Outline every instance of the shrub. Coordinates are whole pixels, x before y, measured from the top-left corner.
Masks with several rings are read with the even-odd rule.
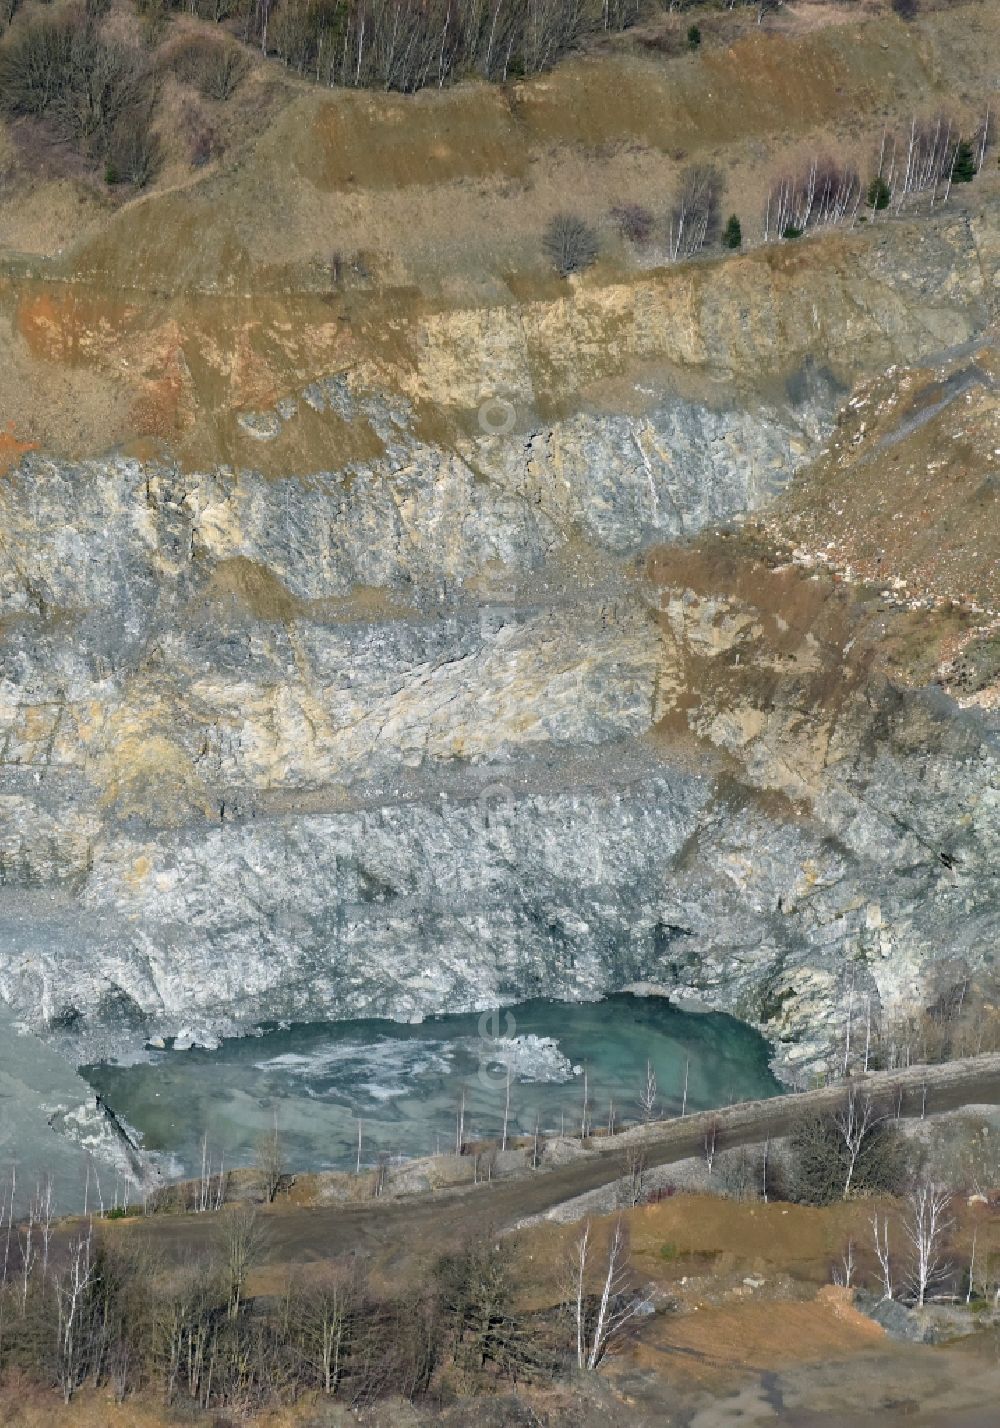
[[[738,249],[742,243],[742,230],[740,220],[736,214],[732,214],[727,221],[723,234],[722,241],[724,246],[729,249]]]
[[[700,47],[702,39],[700,28],[697,24],[693,24],[688,28],[687,35],[687,43],[689,49],[694,50]]]
[[[961,140],[958,145],[952,170],[952,183],[970,183],[976,176],[976,162],[972,144],[966,140]]]
[[[887,182],[880,174],[871,180],[867,190],[867,200],[868,206],[878,211],[882,211],[888,207],[891,199],[891,191]]]
[[[207,165],[222,150],[213,128],[206,123],[192,129],[190,133],[189,146],[189,158],[192,168],[198,168]]]
[[[598,252],[598,242],[596,233],[582,218],[569,214],[561,214],[554,217],[546,227],[542,241],[543,250],[557,272],[563,277],[591,266],[596,259]]]
[[[129,176],[132,182],[147,182],[155,162],[155,145],[150,136],[150,113],[154,97],[153,79],[139,50],[102,40],[90,23],[74,14],[38,17],[22,25],[8,36],[0,49],[0,105],[7,114],[49,118],[57,133],[118,176]],[[144,175],[141,179],[131,179],[132,172]]]
[[[62,134],[85,150],[99,155],[105,153],[117,130],[134,128],[143,124],[138,112],[149,108],[152,98],[153,80],[138,50],[115,43],[104,43],[88,26],[76,30],[62,84],[51,105],[51,112]]]
[[[718,1190],[731,1198],[741,1200],[758,1200],[766,1193],[774,1195],[779,1189],[774,1158],[766,1154],[758,1147],[741,1146],[723,1152],[717,1157],[713,1172]]]
[[[825,1205],[843,1198],[848,1169],[849,1151],[835,1115],[804,1118],[794,1127],[789,1137],[786,1176],[788,1198],[799,1203]],[[910,1147],[895,1125],[884,1120],[873,1120],[862,1137],[851,1179],[852,1192],[894,1194],[903,1190],[912,1174]]]
[[[803,229],[792,224],[788,224],[782,231],[782,237],[787,240],[791,240],[796,239],[802,236]]]
[[[222,41],[193,38],[174,55],[174,71],[181,80],[192,85],[206,98],[223,102],[231,97],[247,72],[248,62],[243,50],[235,44]]]
[[[118,181],[125,181],[138,188],[144,188],[154,176],[160,161],[160,148],[158,139],[152,131],[149,115],[133,115],[129,121],[120,125],[110,141],[109,151],[112,156],[109,165],[119,176]]]
[[[22,25],[6,39],[0,51],[0,104],[6,114],[40,116],[47,114],[66,85],[74,42],[75,26],[64,16],[44,15]]]
[[[610,214],[617,224],[623,237],[637,246],[643,246],[649,241],[653,226],[653,216],[649,210],[638,204],[616,205],[610,210]]]
[[[919,9],[919,0],[891,0],[892,7],[893,11],[897,16],[905,21],[912,21],[916,16]]]

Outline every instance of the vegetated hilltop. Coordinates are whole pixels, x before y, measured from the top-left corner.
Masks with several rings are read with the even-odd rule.
[[[581,47],[570,32],[529,68],[549,71],[542,86],[519,82],[525,67],[508,67],[508,83],[495,89],[503,109],[521,109],[544,142],[598,145],[633,140],[669,152],[829,123],[885,107],[937,98],[979,102],[981,69],[991,40],[989,6],[927,7],[917,20],[903,23],[884,5],[825,5],[806,3],[773,9],[761,26],[758,7],[687,6],[688,16],[641,7],[625,19],[637,23],[623,38],[609,33],[583,49],[593,71],[586,95],[560,77],[579,63],[551,65]],[[149,184],[167,185],[192,169],[205,166],[251,135],[295,95],[327,88],[299,77],[316,71],[278,63],[281,55],[254,30],[269,13],[268,41],[274,38],[281,15],[298,9],[298,0],[215,17],[226,5],[167,8],[153,15],[122,0],[40,7],[14,2],[2,50],[3,105],[33,180],[60,172],[79,180],[87,171],[119,195]],[[385,95],[395,87],[356,70],[349,84],[381,94],[376,109],[399,116]],[[460,63],[438,78],[473,92],[484,66]],[[476,129],[495,127],[473,107],[464,116],[462,139],[476,148]],[[513,4],[504,8],[504,19],[536,13],[544,26],[560,8],[554,0],[546,18],[542,6]],[[702,39],[695,50],[683,39],[693,13]],[[398,7],[397,17],[434,14],[433,7]],[[584,31],[597,12],[585,3],[576,8]],[[369,34],[377,33],[382,17],[376,7],[366,12]],[[393,161],[408,184],[414,177],[403,163],[409,142]],[[494,155],[487,173],[496,179],[506,166]],[[89,68],[100,76],[97,87],[82,83]],[[360,166],[366,171],[378,157],[373,151]],[[444,120],[442,137],[459,132]]]
[[[954,348],[986,372],[997,299],[996,150],[985,127],[994,8],[974,4],[931,11],[909,26],[885,14],[814,27],[809,6],[718,41],[680,58],[638,52],[639,33],[506,89],[473,82],[413,96],[323,90],[257,61],[218,109],[233,121],[230,148],[195,173],[163,129],[164,163],[138,195],[70,165],[64,136],[58,177],[28,173],[46,119],[15,119],[0,308],[0,398],[7,428],[0,485],[4,761],[0,991],[22,1020],[79,1055],[188,1029],[203,1039],[269,1019],[453,1010],[526,995],[591,996],[641,980],[738,1012],[780,1038],[779,1066],[804,1076],[841,1041],[846,982],[891,1012],[976,968],[996,933],[995,752],[980,718],[905,687],[885,662],[898,643],[907,684],[918,684],[901,625],[876,619],[866,590],[836,594],[836,571],[773,574],[802,548],[855,540],[879,483],[826,447],[849,389],[895,365],[940,365],[947,396]],[[31,216],[82,194],[79,229],[48,243]],[[711,530],[767,508],[780,526],[718,550]],[[956,537],[956,601],[990,579]],[[176,68],[163,78],[150,133],[187,93]],[[568,257],[546,225],[566,209],[587,242]],[[270,94],[273,108],[244,136],[236,107]],[[717,237],[730,210],[742,221],[729,257]],[[826,516],[822,492],[839,481],[845,500]],[[976,379],[968,399],[987,405],[993,388]],[[914,441],[946,428],[913,424]],[[134,23],[113,9],[99,25]]]
[[[746,243],[758,241],[771,184],[816,159],[835,158],[868,182],[887,126],[903,141],[912,118],[948,108],[956,126],[970,137],[983,120],[995,16],[986,4],[932,11],[911,26],[882,14],[811,29],[809,5],[757,25],[748,14],[733,45],[708,43],[687,57],[658,56],[630,37],[627,50],[568,60],[542,77],[506,88],[466,82],[454,89],[411,96],[331,91],[290,78],[276,63],[249,59],[227,99],[214,98],[184,56],[205,40],[205,25],[183,14],[153,32],[158,46],[136,65],[149,83],[148,118],[161,158],[146,190],[103,182],[108,168],[87,174],[59,115],[8,119],[0,239],[18,255],[3,296],[4,409],[18,436],[65,455],[95,454],[144,437],[163,440],[190,465],[217,460],[299,471],[308,453],[242,440],[232,414],[290,397],[313,377],[368,362],[390,386],[406,380],[410,342],[442,312],[467,312],[464,340],[441,323],[441,339],[473,350],[474,400],[436,385],[422,393],[436,407],[472,406],[498,386],[567,404],[565,361],[577,367],[576,386],[615,377],[617,309],[643,302],[648,273],[665,262],[670,214],[684,171],[699,162],[717,166],[723,207],[739,214]],[[547,382],[552,357],[541,352],[529,377],[492,365],[482,326],[519,326],[522,306],[547,326],[567,307],[564,285],[552,272],[539,240],[546,221],[569,208],[598,232],[600,257],[583,288],[613,295],[606,319],[586,314],[591,333],[551,332],[566,354]],[[793,367],[802,342],[820,341],[794,308],[767,339],[789,349],[771,355],[768,365]],[[677,336],[699,319],[685,307],[713,310],[715,274],[661,319]],[[651,229],[638,245],[623,236],[617,213],[648,210]],[[97,23],[113,48],[137,18],[116,8]],[[757,329],[782,296],[766,289],[750,306],[742,327]],[[754,330],[749,351],[734,353],[738,377],[752,381],[760,337]],[[662,353],[686,368],[712,362],[695,347]],[[0,53],[33,21],[28,11],[16,17]],[[352,434],[338,433],[338,446],[353,457]],[[827,344],[841,340],[828,323]]]

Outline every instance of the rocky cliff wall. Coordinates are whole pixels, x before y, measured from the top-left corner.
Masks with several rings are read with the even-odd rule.
[[[887,1008],[921,999],[946,977],[983,964],[997,938],[997,776],[995,735],[985,717],[886,678],[886,633],[865,592],[745,536],[712,535],[804,488],[852,379],[947,348],[974,348],[996,312],[995,209],[976,210],[673,273],[607,293],[583,287],[545,308],[416,316],[336,370],[304,372],[273,402],[215,411],[245,459],[196,465],[163,453],[71,461],[28,452],[0,479],[0,993],[22,1023],[79,1053],[120,1052],[180,1031],[206,1039],[269,1019],[462,1010],[526,996],[590,997],[639,982],[737,1012],[777,1038],[779,1068],[800,1076],[840,1041],[847,979]],[[138,338],[95,324],[91,369],[123,362]],[[200,392],[190,352],[181,386]]]

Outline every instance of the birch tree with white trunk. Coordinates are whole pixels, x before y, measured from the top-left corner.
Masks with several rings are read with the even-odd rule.
[[[889,1243],[889,1222],[887,1214],[880,1215],[877,1210],[870,1221],[873,1233],[875,1252],[879,1267],[882,1291],[882,1300],[892,1300],[894,1296]]]
[[[588,1271],[592,1264],[593,1240],[591,1222],[586,1221],[574,1248],[572,1263],[571,1303],[575,1319],[577,1364],[580,1371],[594,1372],[608,1356],[631,1320],[647,1310],[649,1299],[632,1288],[628,1231],[620,1216],[613,1224],[603,1265],[603,1277],[596,1307],[587,1291]]]
[[[907,1212],[903,1222],[903,1229],[911,1250],[910,1282],[913,1296],[918,1306],[924,1306],[929,1291],[947,1275],[952,1264],[945,1254],[946,1237],[954,1222],[949,1213],[951,1198],[947,1188],[930,1182],[923,1182],[907,1195]]]
[[[843,1192],[845,1199],[851,1190],[860,1157],[868,1139],[884,1118],[877,1110],[869,1097],[859,1095],[852,1090],[839,1110],[835,1113],[834,1122],[838,1133],[844,1144],[846,1171]]]

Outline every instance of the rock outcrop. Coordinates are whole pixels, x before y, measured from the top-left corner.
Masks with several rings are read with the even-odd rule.
[[[162,177],[128,199],[41,164],[4,125],[0,284],[0,1094],[5,1126],[70,1183],[75,1157],[51,1151],[51,1132],[136,1169],[126,1132],[91,1097],[70,1066],[174,1035],[186,1046],[270,1021],[460,1011],[531,996],[590,998],[637,985],[739,1014],[773,1038],[777,1071],[799,1082],[842,1053],[848,1004],[884,1015],[927,1002],[990,966],[1000,929],[997,737],[1000,228],[994,163],[948,198],[790,242],[761,242],[765,195],[776,176],[830,150],[866,174],[883,135],[940,103],[972,134],[995,82],[996,6],[972,0],[902,23],[876,14],[829,25],[784,9],[771,34],[735,11],[697,53],[671,59],[624,38],[528,83],[407,96],[317,91],[261,59],[224,115],[225,157],[193,170],[172,118]],[[748,246],[727,258],[667,263],[662,231],[684,164],[718,164]],[[567,281],[549,271],[539,235],[563,207],[599,230],[600,260]],[[636,247],[614,222],[612,204],[646,204],[661,226]]]
[[[940,979],[980,965],[997,941],[997,744],[984,716],[888,677],[883,655],[891,632],[869,593],[793,557],[779,532],[735,533],[748,514],[782,512],[782,492],[818,455],[853,379],[948,348],[975,349],[996,308],[996,250],[989,207],[970,221],[951,215],[720,264],[679,268],[609,290],[582,289],[543,307],[418,318],[394,339],[406,357],[316,372],[273,403],[237,412],[240,451],[261,451],[262,469],[130,455],[75,461],[22,453],[0,483],[0,810],[0,994],[24,1025],[91,1056],[180,1032],[205,1040],[268,1020],[461,1010],[529,996],[590,997],[640,982],[738,1013],[774,1036],[783,1074],[800,1077],[841,1039],[846,981],[886,1008],[921,999]]]

